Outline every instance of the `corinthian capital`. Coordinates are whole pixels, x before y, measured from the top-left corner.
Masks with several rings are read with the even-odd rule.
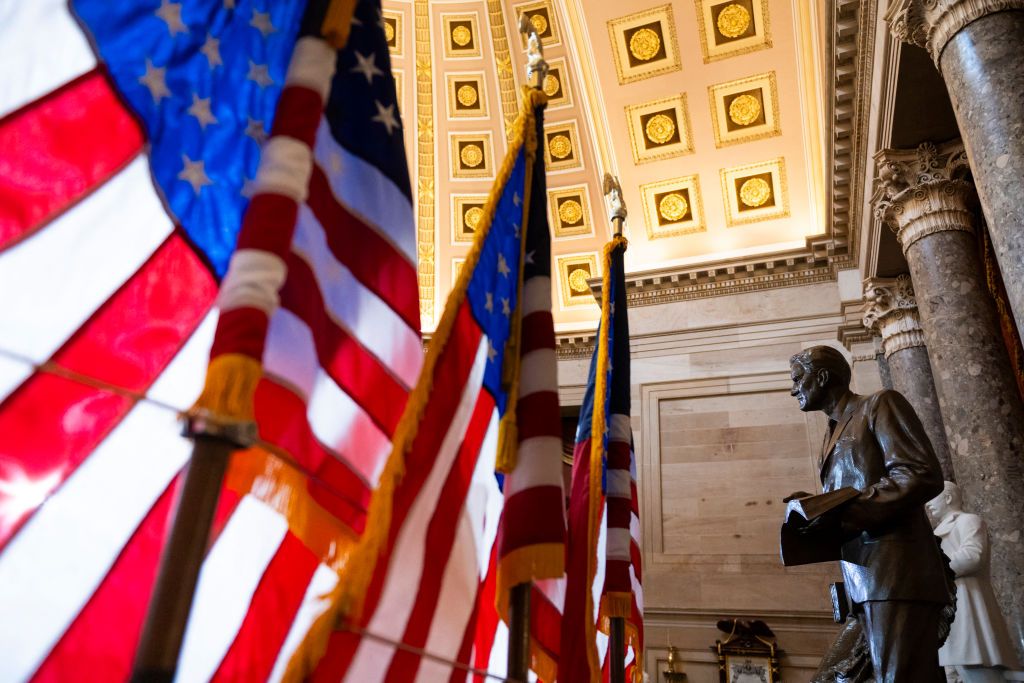
[[[905,251],[915,241],[927,235],[944,230],[973,230],[973,217],[970,208],[974,196],[972,184],[965,179],[969,172],[968,160],[961,142],[956,140],[937,146],[931,143],[924,143],[912,150],[884,149],[875,154],[877,174],[874,180],[873,206],[875,215],[895,231]]]
[[[883,352],[887,358],[898,350],[925,345],[917,304],[910,276],[905,274],[894,278],[879,278],[870,280],[866,283],[864,296],[865,302],[862,320],[864,327],[880,335],[882,339]]]
[[[938,67],[943,49],[951,38],[971,22],[995,12],[1011,9],[1024,9],[1024,0],[891,0],[885,18],[893,35],[899,40],[927,49]]]

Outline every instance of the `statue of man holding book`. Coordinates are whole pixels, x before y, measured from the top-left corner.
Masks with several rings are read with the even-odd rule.
[[[889,389],[865,396],[850,391],[851,371],[842,353],[828,346],[815,346],[790,358],[793,397],[797,398],[801,411],[823,411],[829,419],[819,465],[823,494],[815,496],[801,492],[788,496],[790,520],[798,519],[795,532],[789,520],[783,528],[782,547],[785,565],[840,559],[846,593],[851,604],[851,618],[858,621],[865,637],[876,682],[944,681],[938,662],[940,621],[951,600],[941,556],[923,505],[942,491],[943,476],[935,454],[915,410],[901,394]]]

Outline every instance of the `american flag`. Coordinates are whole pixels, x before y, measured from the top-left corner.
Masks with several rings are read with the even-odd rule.
[[[236,454],[225,481],[177,672],[182,680],[280,678],[338,581],[335,569],[365,523],[365,508],[388,453],[393,432],[422,362],[415,269],[415,238],[410,188],[379,3],[364,0],[357,8],[348,45],[335,58],[316,37],[299,39],[306,3],[299,0],[162,0],[110,3],[93,0],[0,1],[0,305],[0,613],[17,616],[0,620],[0,672],[5,680],[126,679],[132,661],[182,468],[192,450],[176,419],[200,395],[217,319],[214,304],[245,217],[268,226],[290,220],[287,205],[265,199],[261,211],[246,213],[250,197],[293,196],[294,234],[283,249],[288,267],[278,306],[271,306],[256,405],[261,447]],[[261,162],[261,143],[293,134],[312,151],[308,187],[294,187],[290,153]],[[247,300],[224,295],[225,310]]]
[[[359,621],[343,621],[333,632],[311,678],[317,681],[462,681],[505,676],[508,632],[496,609],[499,565],[522,582],[563,574],[564,536],[560,435],[550,277],[550,239],[544,206],[545,188],[543,157],[536,144],[542,130],[543,93],[527,89],[513,141],[493,188],[472,249],[430,345],[422,376],[410,399],[390,465],[405,469],[391,495],[375,494],[374,504],[386,505],[391,518],[366,593],[357,581],[347,585],[364,601]],[[504,439],[514,437],[500,425],[516,418],[516,464],[508,476],[495,475],[495,461]],[[554,557],[554,563],[533,560]]]
[[[605,247],[602,295],[602,316],[577,429],[570,496],[566,585],[558,679],[566,683],[607,679],[610,664],[609,639],[610,618],[624,617],[627,648],[625,664],[633,680],[641,680],[643,643],[641,552],[635,457],[630,422],[630,372],[629,335],[623,257],[627,242],[619,236]]]

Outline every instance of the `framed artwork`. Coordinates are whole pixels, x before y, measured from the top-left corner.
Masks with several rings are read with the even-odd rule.
[[[713,648],[717,654],[719,665],[719,683],[779,683],[779,654],[773,632],[763,621],[757,620],[750,621],[734,618],[719,620],[718,629],[728,634],[724,640],[717,640]]]

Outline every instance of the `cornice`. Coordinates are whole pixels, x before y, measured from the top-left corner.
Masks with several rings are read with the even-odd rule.
[[[973,184],[965,179],[970,171],[966,153],[960,140],[954,140],[938,146],[927,142],[911,150],[881,149],[875,156],[877,172],[872,200],[875,215],[895,231],[905,252],[918,239],[940,231],[973,231],[974,216],[972,209],[975,197]]]
[[[884,17],[895,37],[900,40],[927,49],[937,67],[941,70],[940,59],[943,49],[954,36],[973,21],[996,12],[1010,10],[1024,10],[1024,0],[893,0]]]

